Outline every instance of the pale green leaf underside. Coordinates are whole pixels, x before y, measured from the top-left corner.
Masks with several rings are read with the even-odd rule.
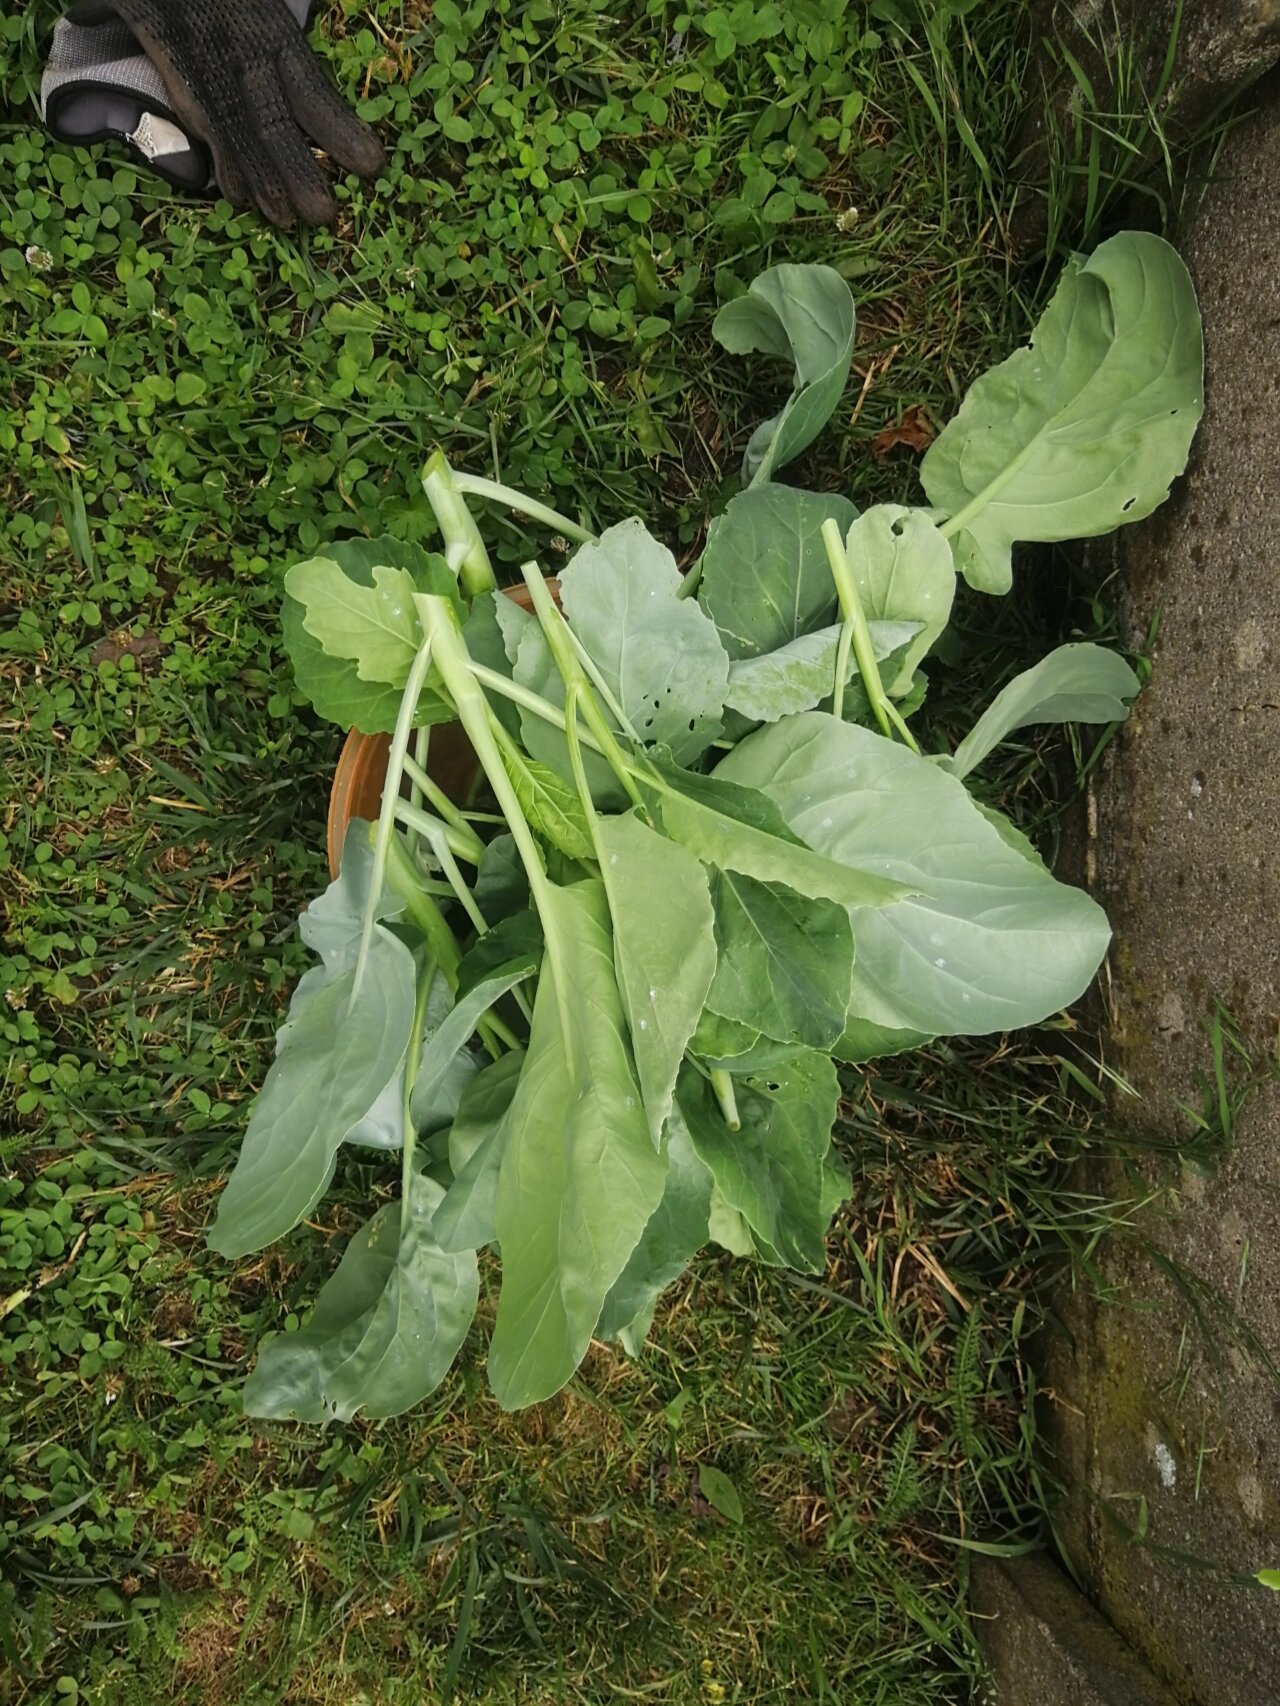
[[[353,968],[313,988],[298,1020],[291,1028],[257,1098],[234,1171],[221,1196],[208,1242],[219,1253],[230,1258],[256,1251],[284,1234],[310,1211],[328,1184],[338,1147],[398,1073],[407,1048],[414,1007],[414,964],[408,948],[380,925],[374,931],[358,1002],[351,1006]]]
[[[1010,735],[1020,728],[1036,724],[1070,722],[1094,724],[1124,721],[1129,714],[1128,701],[1136,695],[1140,685],[1137,675],[1123,657],[1089,642],[1062,646],[1016,678],[999,693],[951,758],[942,762],[955,776],[964,778]]]
[[[499,1176],[494,1221],[503,1259],[502,1288],[488,1362],[490,1385],[504,1409],[519,1408],[550,1396],[566,1383],[584,1356],[605,1301],[662,1197],[666,1166],[652,1142],[633,1065],[616,975],[604,888],[594,880],[555,890],[540,909],[548,940],[525,1063],[512,1105],[511,1130]]]
[[[1124,232],[1106,241],[1088,258],[1072,258],[1028,345],[974,382],[959,411],[924,456],[920,476],[931,504],[949,516],[957,564],[971,585],[986,592],[1005,592],[1011,583],[1010,550],[1014,541],[1053,541],[1096,536],[1148,515],[1165,499],[1173,479],[1182,472],[1203,406],[1203,346],[1199,312],[1187,268],[1169,244],[1149,233]]]
[[[678,1278],[709,1238],[711,1175],[697,1156],[680,1112],[674,1108],[667,1130],[666,1149],[668,1167],[663,1195],[623,1271],[608,1294],[597,1328],[598,1337],[615,1337],[651,1310],[663,1290]]]
[[[852,910],[856,950],[849,1014],[888,1029],[938,1035],[983,1033],[1033,1024],[1069,1005],[1083,993],[1097,969],[1110,937],[1104,914],[1085,893],[1056,882],[1043,866],[1011,845],[969,798],[961,782],[899,744],[817,711],[757,731],[723,762],[718,772],[765,790],[796,834],[835,859],[848,859],[909,884],[918,893],[886,908]]]
[[[955,592],[955,571],[949,546],[925,511],[894,505],[878,505],[864,512],[849,529],[846,545],[849,564],[869,622],[911,622],[919,625],[893,675],[883,683],[891,697],[901,698],[910,691],[915,670],[947,625]]]
[[[666,834],[710,865],[768,882],[785,884],[802,895],[829,899],[845,905],[884,906],[900,898],[905,889],[892,878],[833,859],[792,837],[772,803],[757,790],[740,788],[728,777],[723,763],[713,778],[667,771],[652,789]]]
[[[755,430],[744,455],[744,479],[765,482],[816,438],[835,410],[848,377],[855,332],[854,304],[848,285],[836,270],[825,266],[784,264],[770,268],[755,278],[744,295],[725,305],[716,316],[712,334],[732,353],[758,351],[791,361],[794,369],[792,394],[780,412]]]
[[[478,1249],[492,1242],[496,1236],[494,1215],[498,1178],[510,1130],[510,1108],[525,1058],[523,1051],[511,1050],[476,1075],[463,1094],[449,1136],[449,1161],[455,1176],[435,1216],[434,1227],[440,1246],[447,1251]]]
[[[598,820],[601,866],[612,921],[616,971],[652,1140],[657,1145],[671,1109],[678,1069],[701,1012],[716,969],[714,918],[706,869],[692,853],[628,815]]]
[[[409,1203],[386,1204],[351,1240],[336,1271],[321,1289],[311,1320],[298,1332],[278,1335],[265,1345],[245,1386],[244,1403],[247,1415],[319,1423],[348,1420],[360,1409],[373,1418],[391,1417],[412,1408],[442,1382],[466,1336],[478,1299],[478,1272],[474,1252],[447,1255],[433,1238],[432,1215],[441,1195],[440,1186],[417,1174],[411,1179]]]
[[[726,706],[755,722],[770,722],[814,708],[833,696],[837,655],[842,627],[837,623],[794,639],[768,654],[736,660],[730,666]],[[871,621],[869,625],[874,655],[878,662],[901,651],[905,655],[921,628],[917,621]],[[857,674],[857,661],[850,649],[845,672],[846,684]],[[949,552],[944,548],[949,576],[954,584]]]

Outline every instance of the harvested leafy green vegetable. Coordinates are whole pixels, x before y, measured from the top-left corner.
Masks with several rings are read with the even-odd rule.
[[[1088,895],[1057,882],[1019,831],[970,796],[963,779],[1017,729],[1045,720],[1121,721],[1139,682],[1125,661],[1094,645],[1066,645],[1006,686],[953,754],[922,755],[907,721],[923,690],[921,665],[948,624],[958,569],[977,588],[1007,589],[1012,542],[1094,533],[1152,510],[1182,467],[1201,406],[1200,327],[1186,270],[1159,239],[1123,234],[1072,265],[1027,348],[979,381],[923,463],[929,510],[882,505],[859,517],[845,498],[771,483],[833,415],[848,375],[855,314],[846,284],[827,268],[774,267],[717,318],[722,342],[789,360],[794,390],[746,449],[747,488],[727,505],[689,578],[637,518],[594,537],[537,501],[431,458],[423,483],[445,543],[443,556],[388,540],[341,545],[289,571],[284,625],[298,680],[322,716],[393,736],[379,822],[351,825],[338,878],[302,917],[302,934],[322,962],[300,981],[210,1237],[228,1257],[260,1249],[314,1210],[345,1143],[401,1153],[401,1190],[355,1235],[302,1330],[267,1341],[244,1393],[249,1413],[314,1422],[407,1409],[445,1378],[477,1305],[479,1250],[501,1253],[501,1290],[488,1360],[491,1388],[507,1408],[540,1402],[571,1379],[597,1333],[638,1348],[660,1295],[706,1243],[815,1272],[845,1179],[831,1142],[840,1089],[835,1062],[1040,1022],[1087,988],[1109,942],[1106,919]],[[579,542],[560,578],[562,611],[530,561],[531,613],[494,594],[486,546],[468,501],[480,497]],[[432,781],[431,725],[459,720],[490,796],[477,811]]]

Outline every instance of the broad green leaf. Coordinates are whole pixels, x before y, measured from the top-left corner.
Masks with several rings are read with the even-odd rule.
[[[476,1058],[465,1050],[458,1051],[429,1100],[419,1093],[410,1112],[416,1137],[431,1136],[451,1123],[463,1093],[478,1069]],[[345,1144],[393,1150],[403,1148],[405,1128],[405,1062],[369,1111],[345,1136]],[[454,1007],[454,995],[445,978],[437,973],[429,991],[420,1061],[425,1062],[433,1037]],[[501,963],[505,966],[512,957],[508,953]]]
[[[949,517],[957,566],[975,589],[1000,594],[1011,586],[1011,545],[1016,541],[1053,541],[1096,536],[1149,515],[1167,496],[1171,482],[1183,471],[1203,406],[1203,346],[1199,312],[1189,274],[1171,245],[1152,234],[1129,231],[1103,242],[1089,258],[1073,257],[1027,345],[974,382],[960,409],[924,456],[920,476],[931,505]]]
[[[909,693],[917,666],[947,626],[954,596],[956,575],[949,546],[925,511],[880,504],[863,513],[851,526],[845,543],[849,564],[869,622],[918,622],[919,630],[909,645],[894,676],[885,678],[884,685],[891,697],[900,698]]]
[[[1064,645],[1015,678],[999,693],[951,758],[939,761],[959,779],[967,775],[1013,732],[1028,725],[1059,722],[1108,723],[1124,721],[1129,715],[1128,701],[1139,692],[1138,676],[1120,656],[1097,645],[1084,643]]]
[[[713,335],[735,355],[757,350],[790,361],[794,366],[793,392],[781,411],[754,431],[744,458],[744,479],[764,483],[810,444],[832,416],[847,381],[855,333],[854,303],[847,283],[832,267],[784,264],[770,268],[754,279],[745,294],[722,307],[713,323]]]
[[[731,1479],[722,1471],[712,1465],[704,1464],[699,1467],[698,1478],[700,1493],[718,1513],[732,1523],[739,1525],[744,1521],[744,1512],[741,1499]]]
[[[540,963],[544,946],[542,928],[536,912],[527,908],[500,920],[480,936],[463,956],[458,966],[457,994],[459,998],[490,977],[519,962],[526,963],[532,970]]]
[[[331,973],[353,966],[357,954],[375,859],[369,837],[370,823],[361,819],[352,819],[344,837],[339,874],[299,917],[299,932],[305,944],[322,959]],[[404,901],[385,885],[374,912],[377,919],[394,919],[403,913]]]
[[[529,907],[529,888],[527,874],[510,833],[504,831],[486,845],[477,873],[473,892],[477,905],[491,927]]]
[[[498,1178],[510,1132],[510,1108],[525,1059],[524,1051],[510,1051],[477,1074],[465,1090],[449,1134],[449,1162],[455,1176],[435,1214],[434,1231],[442,1250],[479,1249],[495,1241],[494,1215]]]
[[[962,783],[926,759],[869,731],[813,711],[751,734],[718,768],[731,778],[765,790],[794,831],[834,859],[846,859],[896,878],[917,892],[891,907],[852,911],[856,951],[849,1015],[882,1027],[928,1035],[979,1034],[1036,1023],[1075,1001],[1092,980],[1110,938],[1105,916],[1087,894],[1056,882],[1044,867],[1010,844],[969,798]]]
[[[805,897],[788,888],[760,882],[732,871],[717,873],[713,887],[717,960],[706,1004],[714,1012],[782,1043],[801,1043],[816,1049],[829,1049],[842,1033],[850,997],[854,944],[847,908],[830,900]]]
[[[305,607],[286,593],[282,608],[284,638],[297,684],[319,715],[345,728],[357,728],[367,733],[392,732],[401,699],[400,687],[361,679],[354,660],[331,656],[304,625]],[[376,540],[352,539],[327,545],[324,553],[356,587],[372,588],[374,569],[381,566],[405,569],[412,576],[416,590],[457,598],[457,585],[443,558],[397,538],[384,537]],[[452,719],[454,711],[438,694],[424,692],[414,720],[420,724]]]
[[[828,858],[806,845],[794,835],[770,799],[759,790],[725,779],[723,763],[714,777],[701,776],[666,765],[656,766],[656,776],[639,784],[658,812],[666,834],[712,866],[793,888],[802,895],[830,899],[845,905],[885,906],[905,893],[903,886],[883,876]]]
[[[1280,1591],[1280,1569],[1264,1569],[1257,1572],[1256,1579],[1263,1587],[1276,1591]]]
[[[688,1051],[713,1067],[739,1072],[764,1070],[790,1060],[808,1051],[806,1044],[783,1042],[764,1036],[756,1029],[708,1009],[704,1007]]]
[[[508,654],[504,622],[510,612],[518,619],[533,620],[513,600],[502,593],[489,591],[474,598],[463,623],[463,638],[471,661],[511,679],[515,647]],[[501,693],[488,693],[490,708],[512,738],[520,738],[520,715],[518,707]]]
[[[478,1272],[474,1252],[447,1255],[435,1240],[431,1218],[442,1194],[439,1186],[424,1176],[412,1175],[408,1203],[389,1202],[352,1238],[335,1273],[322,1288],[310,1320],[299,1332],[279,1334],[264,1346],[243,1391],[246,1415],[318,1423],[348,1420],[360,1409],[373,1418],[391,1417],[412,1408],[442,1382],[467,1335],[478,1298]]]
[[[696,598],[711,617],[732,660],[752,658],[776,651],[790,642],[832,623],[838,612],[836,593],[821,532],[824,521],[834,519],[843,536],[856,518],[855,506],[842,496],[807,492],[786,486],[762,485],[738,494],[710,525]]]
[[[501,996],[532,974],[534,967],[532,957],[524,955],[504,971],[478,984],[459,999],[426,1042],[411,1096],[410,1111],[415,1125],[425,1125],[434,1111],[437,1099],[448,1082],[454,1062],[473,1034],[478,1021]]]
[[[708,1231],[710,1241],[739,1258],[750,1258],[757,1253],[749,1224],[740,1212],[730,1204],[713,1180],[710,1199]]]
[[[504,764],[526,819],[531,827],[573,860],[594,861],[594,847],[584,807],[576,787],[547,765],[505,747],[501,749]]]
[[[837,624],[800,636],[774,651],[757,657],[740,659],[731,664],[726,706],[755,722],[769,722],[816,707],[832,698],[841,625]],[[915,621],[871,621],[869,627],[876,661],[906,655],[921,626]],[[846,666],[846,683],[857,674],[857,662],[851,649]],[[947,553],[948,572],[955,581]]]
[[[488,1362],[490,1385],[504,1409],[518,1408],[550,1396],[564,1385],[583,1358],[607,1297],[662,1196],[667,1164],[652,1143],[628,1042],[602,883],[591,881],[553,891],[541,910],[548,948],[536,996],[528,1051],[511,1110],[511,1133],[501,1165],[495,1209],[495,1227],[502,1254],[502,1288]]]
[[[836,1060],[851,1064],[862,1063],[896,1055],[929,1043],[933,1038],[923,1033],[880,1026],[862,1017],[849,1015],[844,1032],[830,1051]]]
[[[651,1136],[657,1146],[671,1109],[676,1079],[683,1055],[698,1022],[716,966],[714,918],[706,870],[692,853],[628,815],[598,819],[602,872],[613,926],[615,966]]]
[[[840,1094],[835,1067],[829,1058],[814,1051],[769,1071],[733,1079],[741,1129],[730,1130],[708,1083],[689,1066],[681,1075],[677,1098],[696,1153],[710,1171],[726,1202],[746,1220],[752,1231],[793,1268],[820,1272],[824,1262],[824,1237],[830,1217],[824,1206],[824,1159],[828,1151]]]
[[[674,1109],[665,1140],[668,1168],[662,1197],[624,1269],[607,1296],[597,1328],[599,1338],[617,1337],[651,1311],[661,1293],[683,1273],[691,1259],[709,1239],[711,1175],[697,1156],[679,1110]]]
[[[376,926],[357,1001],[351,1002],[355,967],[332,978],[310,998],[271,1067],[255,1103],[235,1169],[220,1198],[208,1243],[222,1256],[235,1257],[263,1248],[308,1214],[329,1182],[339,1145],[400,1071],[413,1022],[415,975],[411,951],[384,927]]]
[[[598,540],[581,546],[559,578],[563,608],[572,629],[644,743],[668,746],[679,760],[688,762],[700,755],[720,732],[729,661],[714,624],[694,600],[680,597],[682,577],[672,554],[649,534],[637,518],[610,527]]]
[[[372,586],[364,587],[351,580],[333,559],[317,558],[293,566],[285,577],[288,594],[304,607],[303,625],[330,656],[355,661],[359,679],[403,687],[423,640],[413,601],[414,581],[406,570],[382,565],[372,568]]]

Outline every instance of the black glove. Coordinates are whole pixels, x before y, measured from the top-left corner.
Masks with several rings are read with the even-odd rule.
[[[185,130],[209,147],[215,178],[227,199],[240,208],[254,201],[273,224],[289,228],[299,219],[312,224],[330,224],[338,212],[333,195],[307,144],[307,137],[346,168],[368,178],[379,171],[386,157],[376,136],[349,108],[306,43],[285,0],[82,0],[67,14],[71,24],[88,28],[118,19],[127,25],[160,75],[172,111]]]
[[[56,23],[47,54],[40,90],[42,116],[52,134],[63,142],[82,144],[113,141],[124,145],[138,162],[179,189],[199,194],[215,187],[211,155],[203,143],[180,128],[159,74],[125,23],[115,16],[100,24],[83,27],[64,16]],[[301,31],[308,26],[312,9],[311,0],[284,0]]]

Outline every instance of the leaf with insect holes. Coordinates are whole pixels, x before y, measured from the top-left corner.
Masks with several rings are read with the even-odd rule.
[[[639,519],[631,519],[608,529],[598,540],[581,546],[559,578],[563,610],[571,628],[640,737],[647,744],[668,746],[680,761],[691,762],[719,735],[730,661],[714,624],[695,600],[680,597],[682,578],[672,554],[648,533]]]
[[[926,512],[891,505],[878,505],[864,512],[851,526],[845,543],[848,563],[869,623],[914,623],[918,626],[894,673],[885,676],[884,687],[893,699],[909,694],[916,668],[948,624],[957,579],[950,548]]]
[[[443,1381],[468,1332],[478,1300],[478,1271],[474,1252],[447,1253],[433,1235],[432,1216],[443,1195],[440,1185],[420,1173],[410,1177],[408,1201],[385,1204],[352,1238],[335,1272],[321,1290],[310,1319],[298,1332],[278,1334],[264,1346],[244,1390],[244,1410],[249,1416],[317,1423],[348,1420],[360,1409],[373,1419],[398,1415],[417,1404]]]
[[[1203,340],[1194,289],[1184,263],[1166,241],[1149,233],[1125,231],[1102,243],[1089,258],[1074,255],[1027,345],[979,378],[923,460],[920,476],[931,505],[960,525],[952,542],[957,567],[972,587],[992,594],[1009,591],[1012,543],[1093,537],[1148,516],[1167,496],[1172,482],[1183,470],[1203,406]]]
[[[744,454],[743,479],[754,484],[768,481],[817,437],[835,410],[847,381],[854,343],[855,317],[853,298],[846,281],[832,267],[784,264],[770,268],[755,278],[746,292],[721,308],[713,324],[713,336],[733,354],[761,351],[792,363],[794,388],[782,409],[755,430]]]

